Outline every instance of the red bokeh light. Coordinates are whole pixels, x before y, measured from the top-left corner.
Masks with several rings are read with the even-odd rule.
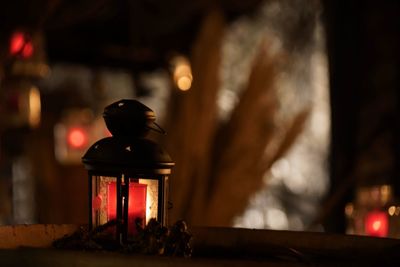
[[[80,149],[85,148],[88,142],[87,131],[86,133],[85,129],[78,127],[74,127],[76,128],[71,128],[68,132],[67,137],[67,141],[70,147],[77,149]]]
[[[365,218],[365,231],[367,235],[379,237],[387,237],[389,229],[389,225],[388,220],[387,213],[382,211],[374,211],[368,213]]]
[[[15,32],[11,37],[9,51],[12,56],[21,55],[24,59],[28,58],[32,56],[34,51],[34,48],[29,36],[21,32]]]
[[[33,54],[33,46],[31,42],[27,42],[24,47],[22,51],[22,55],[24,58],[28,58],[32,56]]]
[[[17,32],[13,34],[10,41],[10,53],[13,55],[18,54],[23,48],[26,41],[25,42],[25,37],[23,33],[19,32]]]

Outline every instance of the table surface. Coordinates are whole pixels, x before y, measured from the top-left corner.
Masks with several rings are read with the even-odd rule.
[[[76,230],[79,225],[21,225],[19,226],[0,226],[0,266],[39,266],[43,267],[52,266],[62,267],[99,266],[209,266],[347,266],[400,266],[400,240],[396,239],[376,238],[360,236],[340,235],[321,233],[244,229],[232,228],[192,227],[194,255],[190,259],[171,257],[135,255],[107,252],[94,252],[59,250],[50,248],[52,241]]]

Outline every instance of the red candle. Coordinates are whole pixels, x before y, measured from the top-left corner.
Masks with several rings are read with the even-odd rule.
[[[367,235],[379,237],[387,237],[389,228],[388,218],[386,212],[380,211],[372,211],[367,214],[365,218],[365,232]]]
[[[146,220],[146,204],[147,184],[131,183],[129,185],[128,215],[128,234],[132,234],[136,233],[135,220],[140,217],[143,227]],[[116,182],[110,182],[107,186],[107,210],[108,220],[116,219]]]
[[[145,226],[146,218],[146,204],[147,184],[131,183],[129,187],[129,191],[128,212],[128,233],[136,233],[135,219],[140,218],[142,223],[143,228]]]

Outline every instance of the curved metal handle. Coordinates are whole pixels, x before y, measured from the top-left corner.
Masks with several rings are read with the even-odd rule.
[[[164,135],[166,135],[166,131],[160,126],[155,122],[152,123],[158,128],[154,128],[150,126],[147,126],[148,128]]]

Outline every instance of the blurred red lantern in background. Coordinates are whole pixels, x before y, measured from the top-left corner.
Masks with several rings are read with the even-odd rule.
[[[11,35],[9,47],[9,53],[13,56],[20,56],[24,59],[28,59],[32,56],[34,52],[34,48],[31,37],[26,33],[20,31],[16,31]]]
[[[69,146],[76,149],[80,149],[85,147],[88,143],[88,134],[86,130],[82,127],[72,127],[68,130],[67,137],[67,141]]]
[[[389,227],[388,216],[387,212],[383,211],[371,211],[366,215],[365,220],[365,232],[367,235],[379,237],[387,237],[388,235]]]

